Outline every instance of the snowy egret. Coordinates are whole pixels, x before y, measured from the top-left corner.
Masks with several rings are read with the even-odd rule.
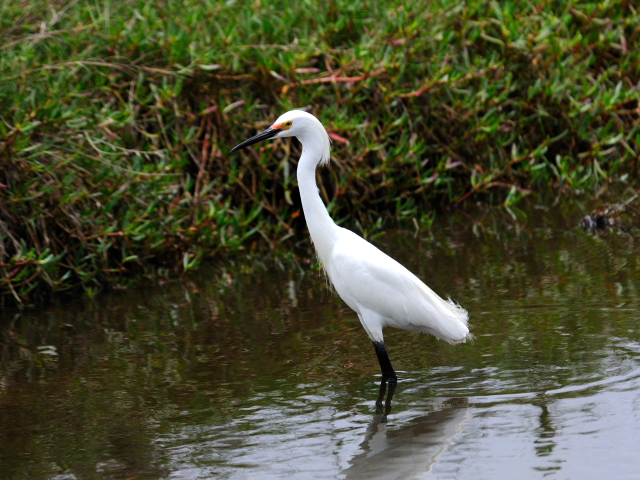
[[[302,154],[297,166],[297,176],[305,219],[318,256],[332,284],[340,296],[357,314],[364,328],[372,341],[381,367],[383,382],[396,383],[397,379],[384,344],[383,328],[389,326],[417,333],[429,333],[452,344],[463,342],[469,338],[468,317],[467,311],[450,300],[445,301],[402,265],[356,234],[334,223],[320,197],[316,183],[315,171],[317,166],[328,164],[330,157],[330,139],[324,127],[316,117],[304,111],[292,110],[279,117],[274,124],[263,132],[239,144],[230,151],[233,152],[267,139],[296,136],[302,145]]]

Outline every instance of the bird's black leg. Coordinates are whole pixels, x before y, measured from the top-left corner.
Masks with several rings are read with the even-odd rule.
[[[390,383],[397,383],[397,377],[391,363],[384,344],[383,342],[374,342],[373,343],[381,368],[383,381]]]

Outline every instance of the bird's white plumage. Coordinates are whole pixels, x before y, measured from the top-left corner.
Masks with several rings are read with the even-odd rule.
[[[450,343],[458,343],[466,340],[469,333],[467,312],[458,306],[441,298],[406,268],[368,242],[349,230],[340,228],[338,240],[325,264],[329,277],[341,298],[354,310],[358,313],[371,338],[376,341],[382,341],[382,328],[389,326],[403,329],[418,333],[429,333]]]
[[[372,340],[382,342],[382,330],[386,325],[416,332],[430,333],[450,343],[464,342],[469,336],[467,311],[450,301],[445,301],[402,265],[353,232],[337,226],[330,218],[320,199],[315,182],[315,169],[317,165],[328,161],[330,144],[324,127],[313,115],[300,111],[289,111],[277,119],[275,125],[291,121],[291,127],[277,136],[296,136],[302,142],[303,150],[297,172],[306,219],[314,244],[331,281],[341,298],[356,312]]]
[[[307,112],[294,110],[284,114],[275,121],[274,126],[286,126],[273,137],[296,136],[302,144],[302,155],[298,163],[297,175],[306,222],[319,258],[338,294],[358,315],[366,331],[374,342],[383,343],[382,329],[391,326],[415,332],[429,333],[450,343],[463,342],[469,338],[468,315],[464,309],[451,301],[445,301],[402,265],[356,234],[335,224],[329,215],[319,195],[315,179],[315,168],[330,161],[330,142],[327,132],[317,118]],[[389,364],[390,373],[395,376]],[[250,139],[245,144],[254,141]]]

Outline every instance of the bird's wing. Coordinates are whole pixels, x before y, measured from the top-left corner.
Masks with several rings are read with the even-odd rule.
[[[406,327],[410,323],[416,308],[422,310],[426,307],[423,300],[414,275],[397,262],[361,238],[354,235],[348,242],[338,242],[332,256],[332,265],[329,272],[332,281],[338,292],[349,305],[355,302],[360,306],[387,318],[392,319],[402,327]]]
[[[337,243],[332,255],[328,273],[336,289],[345,302],[358,312],[363,308],[386,318],[388,325],[411,330],[428,332],[453,343],[464,340],[468,333],[466,311],[441,298],[408,270],[396,261],[354,233],[350,232]]]

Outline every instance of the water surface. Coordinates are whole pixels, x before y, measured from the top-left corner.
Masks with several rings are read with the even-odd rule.
[[[499,210],[487,213],[450,215],[430,232],[400,232],[376,238],[377,245],[404,263],[439,293],[450,295],[469,310],[474,342],[453,347],[431,338],[388,329],[385,340],[400,381],[388,416],[375,412],[380,376],[375,354],[354,313],[326,288],[325,279],[313,272],[312,257],[298,251],[299,262],[244,259],[200,271],[196,276],[58,307],[22,312],[3,312],[0,358],[0,479],[12,479],[388,479],[639,478],[640,412],[640,273],[638,244],[632,235],[614,232],[594,236],[574,228],[581,214],[580,206],[544,209],[533,204],[519,222]]]

